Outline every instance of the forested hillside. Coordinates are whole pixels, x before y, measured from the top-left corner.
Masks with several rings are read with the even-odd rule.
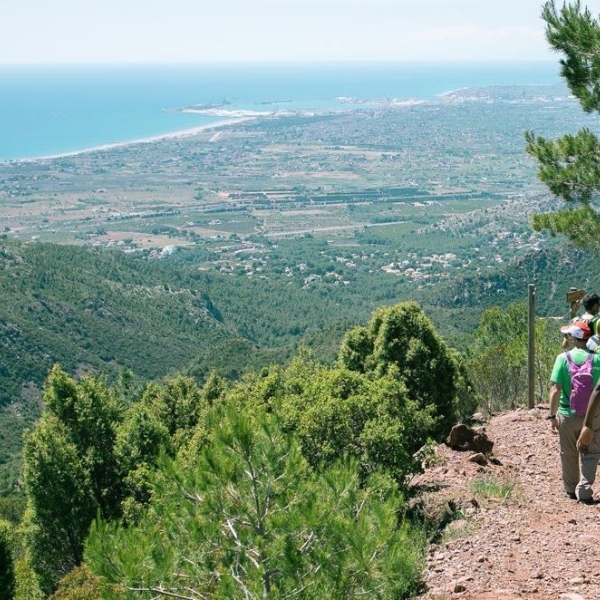
[[[566,293],[572,286],[592,292],[600,291],[600,273],[597,268],[597,258],[593,254],[580,251],[570,247],[543,248],[529,253],[513,261],[502,269],[498,269],[479,276],[466,275],[446,284],[431,292],[423,301],[439,306],[466,309],[479,313],[482,309],[494,306],[505,306],[511,303],[524,301],[527,296],[527,288],[529,284],[536,284],[536,303],[538,315],[543,316],[567,317],[569,307],[566,298]]]
[[[0,325],[3,362],[0,377],[0,404],[6,405],[18,401],[24,393],[23,386],[32,386],[39,389],[51,366],[57,362],[68,372],[102,371],[115,374],[125,367],[142,379],[159,378],[194,363],[197,374],[202,375],[212,368],[222,367],[228,376],[236,378],[248,367],[285,360],[303,334],[310,334],[314,341],[344,319],[357,321],[372,309],[373,300],[361,305],[344,302],[344,295],[317,292],[287,285],[277,278],[256,280],[200,271],[194,262],[149,262],[119,252],[50,244],[25,244],[4,239],[0,247],[2,310]],[[336,344],[344,333],[338,330]]]
[[[116,368],[128,367],[143,377],[160,376],[182,365],[193,356],[194,350],[217,343],[231,334],[210,310],[210,301],[203,290],[171,289],[159,269],[148,269],[144,263],[131,261],[123,254],[92,251],[72,246],[16,244],[4,241],[1,248],[2,330],[3,374],[1,403],[5,404],[18,399],[21,385],[29,383],[39,386],[52,364],[59,361],[67,371],[75,373],[92,369],[112,370]]]
[[[326,361],[331,359],[346,327],[363,321],[376,306],[408,298],[406,289],[398,286],[378,289],[377,279],[358,281],[352,286],[305,288],[282,276],[258,279],[200,271],[194,262],[149,262],[118,252],[49,244],[24,244],[3,239],[0,249],[0,290],[2,306],[0,325],[3,362],[0,374],[0,403],[5,405],[19,400],[27,384],[39,388],[53,363],[59,362],[70,373],[98,370],[116,373],[124,367],[143,379],[154,378],[186,368],[194,362],[197,375],[205,375],[211,368],[220,367],[228,377],[238,377],[244,369],[290,357],[299,340],[308,341]],[[556,248],[532,252],[506,266],[477,276],[469,275],[425,289],[412,287],[412,296],[430,313],[435,323],[450,327],[455,337],[469,335],[478,324],[483,308],[524,300],[529,282],[538,286],[538,310],[540,315],[562,315],[567,311],[564,293],[571,284],[593,291],[598,280],[593,257],[576,251]],[[471,316],[459,323],[452,319],[452,310],[462,315],[466,308]]]
[[[202,383],[212,369],[232,381],[246,371],[270,364],[286,364],[300,343],[310,346],[321,361],[331,364],[344,334],[354,325],[364,323],[375,307],[411,298],[418,301],[451,345],[464,349],[487,307],[524,301],[528,283],[536,283],[538,315],[566,316],[565,292],[571,284],[595,291],[596,271],[593,257],[573,250],[547,248],[531,252],[507,265],[477,276],[470,274],[426,288],[404,285],[384,274],[339,272],[345,277],[353,277],[352,285],[306,284],[282,272],[259,278],[201,270],[195,250],[180,251],[172,261],[150,261],[115,251],[49,244],[27,244],[3,238],[0,250],[1,335],[0,402],[4,407],[0,421],[0,488],[2,495],[13,492],[18,473],[22,431],[39,415],[42,383],[55,362],[70,374],[105,373],[114,381],[126,370],[136,381],[153,380],[182,371]],[[321,243],[307,239],[306,257]],[[294,264],[296,259],[281,248],[282,259]],[[289,252],[299,252],[297,243]]]

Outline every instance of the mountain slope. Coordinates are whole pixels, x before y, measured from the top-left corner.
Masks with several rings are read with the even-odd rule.
[[[69,372],[96,369],[110,371],[127,366],[142,377],[160,377],[190,360],[198,350],[236,335],[210,313],[209,300],[203,290],[174,289],[162,281],[160,270],[154,270],[121,254],[101,252],[71,246],[43,245],[25,245],[5,241],[0,247],[0,351],[3,359],[0,374],[0,404],[6,404],[20,397],[21,386],[31,384],[38,387],[53,363],[58,362]]]
[[[597,268],[597,257],[566,246],[549,246],[536,251],[532,251],[501,268],[474,275],[459,277],[439,287],[422,299],[428,303],[446,308],[476,309],[479,314],[483,309],[495,306],[502,306],[515,302],[527,301],[528,284],[536,284],[536,307],[538,316],[551,316],[566,315],[569,307],[565,296],[571,286],[591,292],[600,292],[600,273]]]

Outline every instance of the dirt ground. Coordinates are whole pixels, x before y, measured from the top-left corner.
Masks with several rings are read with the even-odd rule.
[[[600,504],[584,505],[568,498],[561,489],[558,439],[546,420],[547,406],[511,412],[494,417],[483,426],[489,439],[494,442],[493,455],[496,463],[478,464],[468,460],[474,453],[454,451],[444,444],[438,447],[435,463],[415,482],[431,489],[425,495],[425,505],[432,509],[450,505],[461,518],[449,522],[439,543],[430,545],[424,579],[427,588],[421,599],[510,600],[524,597],[539,600],[600,600]],[[596,487],[600,499],[600,481]]]

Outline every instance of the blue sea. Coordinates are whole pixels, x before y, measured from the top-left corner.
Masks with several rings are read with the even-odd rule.
[[[74,152],[110,144],[127,142],[185,130],[225,120],[243,110],[250,114],[281,110],[322,111],[356,109],[356,105],[339,102],[340,96],[365,100],[400,99],[432,99],[441,93],[466,87],[498,85],[560,84],[557,62],[472,63],[405,63],[216,65],[56,66],[0,66],[0,161],[40,157]],[[197,105],[224,105],[219,115],[194,114],[176,110]]]

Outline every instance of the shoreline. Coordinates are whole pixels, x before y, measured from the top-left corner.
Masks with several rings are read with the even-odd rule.
[[[245,109],[225,109],[221,107],[199,108],[190,106],[178,109],[172,109],[172,112],[195,113],[216,117],[227,117],[217,121],[181,130],[118,142],[111,142],[81,149],[46,155],[17,158],[0,159],[0,165],[19,164],[73,157],[83,154],[99,152],[136,145],[194,136],[208,130],[216,130],[240,123],[268,117],[287,116],[299,114],[310,116],[317,114],[341,114],[349,111],[343,109],[299,110],[282,109],[274,111],[260,111]],[[464,86],[445,90],[430,97],[421,97],[405,98],[401,97],[372,99],[348,96],[337,96],[336,100],[341,104],[350,107],[350,111],[371,110],[375,108],[387,107],[402,108],[434,103],[443,103],[468,90],[478,90],[499,87],[513,88],[534,87],[543,89],[561,85],[559,81],[552,83],[522,83],[497,86]],[[291,102],[291,100],[285,100],[281,102]]]
[[[193,136],[214,129],[219,129],[240,123],[257,119],[261,117],[257,116],[242,116],[182,130],[126,141],[109,143],[84,149],[49,155],[16,159],[0,160],[0,165],[4,164],[27,163],[73,157],[78,155],[126,147],[135,145],[152,143],[172,139],[180,139]]]
[[[68,158],[90,153],[98,152],[142,144],[154,143],[165,140],[187,138],[211,130],[216,130],[240,123],[271,117],[283,117],[298,114],[311,117],[317,114],[340,114],[346,112],[365,110],[364,104],[359,103],[349,111],[323,110],[325,111],[299,110],[260,111],[239,110],[237,115],[231,115],[231,110],[226,110],[228,118],[214,122],[185,129],[125,141],[108,143],[81,149],[46,155],[9,159],[0,159],[0,165],[22,164]],[[431,100],[419,99],[394,99],[390,103],[387,99],[388,106],[411,106],[426,103]],[[176,111],[184,113],[198,113],[213,116],[226,116],[221,114],[222,109],[195,109],[191,106]]]

